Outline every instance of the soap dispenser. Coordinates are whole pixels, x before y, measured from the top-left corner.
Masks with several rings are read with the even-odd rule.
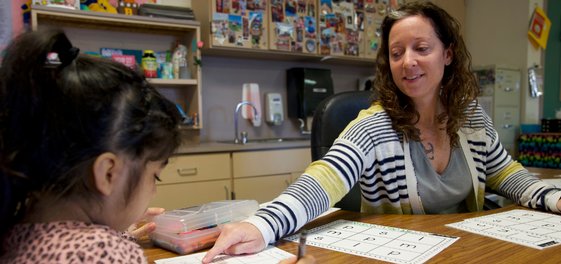
[[[266,122],[270,125],[281,125],[284,118],[283,113],[283,107],[282,98],[280,93],[265,93],[265,116]]]

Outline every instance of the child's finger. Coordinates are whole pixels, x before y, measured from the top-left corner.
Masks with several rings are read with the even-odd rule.
[[[151,216],[158,215],[164,212],[166,210],[163,208],[153,207],[149,207],[142,216],[139,220],[140,221],[144,219],[148,216]]]
[[[134,237],[138,239],[145,235],[149,234],[150,233],[156,229],[156,224],[152,222],[150,222],[135,230],[131,231],[131,233]]]

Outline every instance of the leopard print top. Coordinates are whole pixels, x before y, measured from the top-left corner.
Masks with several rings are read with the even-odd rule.
[[[0,259],[0,264],[9,263],[17,264],[22,263],[121,263],[149,263],[141,247],[136,243],[136,239],[127,231],[122,233],[102,225],[89,224],[82,222],[65,221],[61,222],[26,224],[17,224],[6,234],[3,244],[3,249],[5,253]]]

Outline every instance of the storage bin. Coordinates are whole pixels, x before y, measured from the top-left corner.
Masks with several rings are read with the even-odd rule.
[[[542,125],[538,124],[521,124],[521,132],[522,134],[527,133],[538,133],[542,132]]]
[[[549,132],[561,132],[561,119],[542,119],[542,132],[546,133]]]
[[[165,212],[162,214],[147,218],[147,222],[154,222],[156,225],[156,229],[148,235],[153,244],[180,254],[186,254],[206,248],[211,247],[217,239],[221,231],[221,226],[227,223],[231,223],[240,222],[256,212],[259,208],[258,202],[254,200],[224,200]]]

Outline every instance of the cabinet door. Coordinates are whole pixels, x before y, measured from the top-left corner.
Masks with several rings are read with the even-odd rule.
[[[260,176],[282,174],[306,170],[305,169],[311,164],[311,148],[301,148],[297,149],[276,150],[266,151],[234,152],[232,156],[233,168],[233,174],[234,178]]]
[[[495,110],[494,126],[497,131],[499,135],[500,140],[503,145],[507,145],[515,144],[517,137],[516,132],[518,131],[520,124],[520,111],[518,107],[496,107]]]
[[[240,200],[249,199],[256,200],[260,203],[268,202],[279,196],[290,184],[291,178],[291,174],[282,174],[280,175],[257,177],[253,177],[234,180],[234,189],[235,199]]]
[[[230,199],[231,184],[231,180],[221,180],[217,181],[213,181],[190,183],[186,183],[167,185],[161,185],[157,186],[157,194],[151,201],[149,205],[151,207],[162,207],[167,210],[171,210],[201,204]]]
[[[520,71],[514,70],[509,70],[497,68],[496,71],[495,96],[494,102],[496,107],[519,107],[520,103]]]
[[[166,185],[172,183],[180,183],[212,180],[225,179],[229,179],[231,176],[231,161],[229,153],[224,153],[220,154],[208,154],[186,155],[179,155],[171,157],[168,164],[162,172],[160,177],[163,181],[158,183],[158,185]]]

